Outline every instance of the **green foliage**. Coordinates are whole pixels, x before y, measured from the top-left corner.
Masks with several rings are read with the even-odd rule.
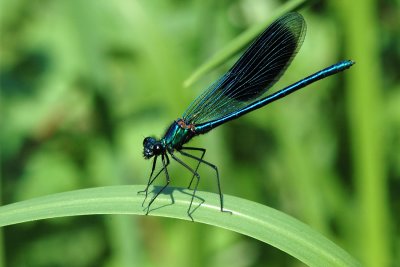
[[[342,59],[353,59],[357,64],[349,70],[313,85],[291,96],[195,139],[189,145],[207,148],[206,159],[219,167],[223,192],[240,198],[225,197],[226,205],[239,210],[235,204],[246,199],[272,207],[296,218],[334,242],[367,266],[395,266],[399,263],[400,226],[400,92],[398,70],[400,62],[398,17],[399,1],[306,1],[290,1],[283,6],[278,0],[196,1],[136,1],[128,0],[106,1],[2,0],[0,4],[1,169],[0,202],[4,205],[26,200],[29,206],[35,197],[49,201],[48,205],[58,205],[57,192],[77,198],[74,190],[92,187],[141,184],[147,181],[151,166],[142,156],[142,140],[149,135],[160,137],[171,122],[180,116],[192,100],[232,64],[230,56],[248,42],[247,38],[283,12],[313,2],[309,7],[299,10],[307,20],[308,30],[302,49],[281,80],[271,92]],[[197,266],[299,266],[298,260],[275,248],[252,238],[216,227],[150,216],[76,216],[29,222],[0,228],[0,266]],[[187,219],[185,205],[179,201],[182,192],[174,190],[175,203],[153,212],[170,212]],[[175,164],[170,165],[173,186],[187,186],[191,175]],[[201,190],[216,192],[216,184],[212,170],[201,166]],[[214,196],[202,193],[207,202],[192,216],[201,216],[203,208],[209,212]],[[183,88],[183,82],[193,76],[197,82],[188,88]],[[163,195],[155,204],[169,203],[170,195]],[[2,213],[14,204],[0,208],[0,218],[13,219]],[[267,214],[288,217],[263,206]],[[245,212],[254,213],[258,205],[253,203]],[[210,220],[220,218],[221,214],[215,210]],[[280,224],[269,217],[263,223]],[[249,225],[247,231],[258,231],[258,227]],[[139,209],[136,202],[125,209]],[[273,235],[270,239],[279,240],[283,235]],[[141,201],[133,189],[132,198]],[[130,187],[122,187],[126,197]],[[52,212],[68,212],[63,207]],[[303,233],[295,230],[292,238]],[[162,177],[156,184],[165,183]],[[117,210],[111,201],[111,210]],[[306,245],[298,248],[305,252]]]

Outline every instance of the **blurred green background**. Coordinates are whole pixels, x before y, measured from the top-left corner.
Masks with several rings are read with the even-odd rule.
[[[181,85],[199,66],[249,27],[267,21],[285,2],[274,0],[197,1],[75,0],[0,0],[1,118],[1,204],[7,204],[53,193],[98,186],[146,184],[152,163],[142,158],[142,140],[149,135],[161,136],[172,121],[181,116],[191,101],[205,88],[228,69],[234,59],[230,60],[188,88]],[[307,22],[308,30],[302,49],[275,89],[283,87],[342,59],[354,59],[357,63],[351,69],[310,86],[297,93],[193,140],[189,145],[207,148],[206,159],[219,167],[224,193],[256,201],[283,211],[303,221],[345,249],[367,266],[400,266],[400,1],[336,0],[332,1],[314,1],[300,10]],[[190,222],[147,216],[113,216],[73,217],[40,221],[1,228],[0,237],[0,263],[4,266],[175,266],[304,266],[281,251],[255,240],[226,230]],[[191,176],[174,162],[170,168],[173,186],[186,187]],[[202,178],[200,190],[217,192],[214,173],[207,168],[200,168]]]

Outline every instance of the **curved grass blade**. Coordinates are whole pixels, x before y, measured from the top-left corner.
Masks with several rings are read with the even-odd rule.
[[[197,192],[194,204],[198,206],[192,215],[195,221],[224,228],[255,238],[271,245],[289,254],[310,266],[361,266],[358,262],[342,249],[303,223],[283,213],[263,205],[243,199],[227,195],[224,196],[226,207],[232,214],[219,212],[219,195],[205,192]],[[142,189],[145,185],[135,186],[117,186],[86,189],[45,196],[0,207],[0,226],[4,226],[36,220],[69,216],[99,214],[129,214],[144,215],[142,208],[143,195],[137,195],[136,192]],[[151,215],[190,220],[186,213],[188,204],[191,199],[191,190],[176,188],[168,188],[158,199],[150,213]],[[152,188],[157,192],[158,188]]]

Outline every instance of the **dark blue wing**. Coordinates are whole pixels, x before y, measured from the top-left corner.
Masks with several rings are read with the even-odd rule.
[[[187,124],[198,124],[217,119],[223,117],[241,109],[260,97],[271,87],[278,81],[298,51],[304,39],[306,28],[305,21],[301,15],[295,12],[284,15],[271,24],[264,32],[259,35],[229,71],[213,84],[191,104],[184,114],[183,118]]]

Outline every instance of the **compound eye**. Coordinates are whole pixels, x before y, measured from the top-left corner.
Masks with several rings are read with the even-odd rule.
[[[144,146],[149,143],[153,143],[155,140],[155,139],[151,137],[147,137],[143,140],[143,144]]]
[[[143,145],[145,145],[148,141],[150,137],[146,137],[143,141]]]

